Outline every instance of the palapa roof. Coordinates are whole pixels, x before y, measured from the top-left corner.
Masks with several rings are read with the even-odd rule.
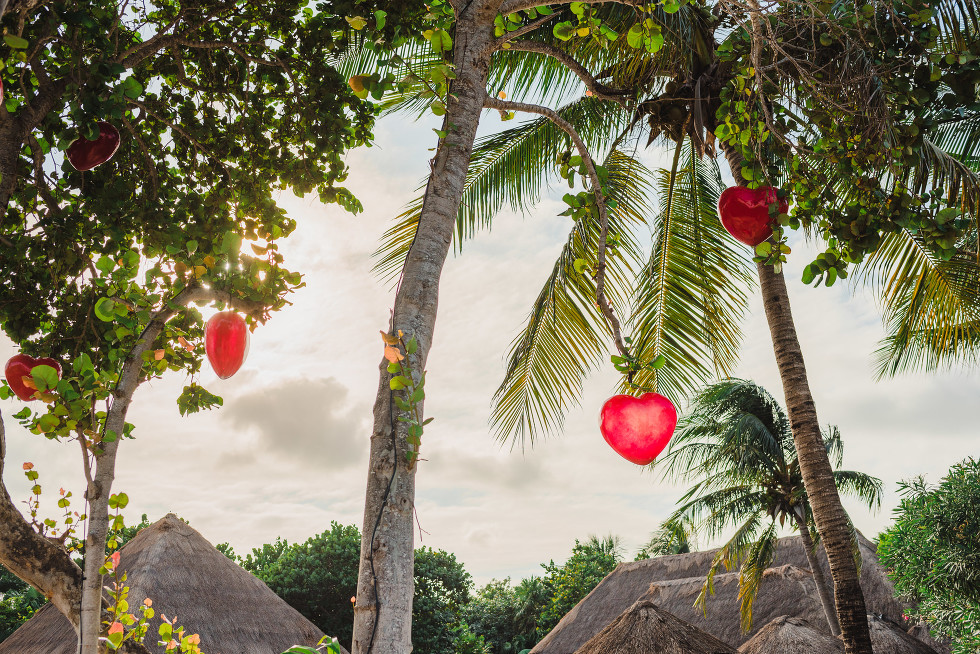
[[[577,654],[647,654],[653,652],[660,654],[735,654],[736,650],[728,645],[660,608],[648,600],[640,600],[634,604],[574,653]]]
[[[315,645],[323,635],[319,629],[269,589],[265,584],[219,552],[200,534],[172,513],[142,531],[121,550],[120,569],[127,573],[130,588],[129,603],[131,607],[139,606],[145,598],[151,598],[156,615],[151,622],[145,643],[153,653],[164,651],[155,644],[162,613],[187,629],[185,633],[199,633],[201,649],[209,654],[279,654],[294,645]],[[75,654],[77,638],[69,621],[50,603],[0,644],[0,654]]]
[[[738,595],[738,573],[717,574],[713,581],[715,593],[707,598],[704,611],[694,606],[703,585],[703,578],[693,578],[652,583],[645,597],[684,620],[725,642],[737,647],[749,640],[752,634],[774,619],[792,612],[794,617],[801,617],[811,624],[825,625],[826,619],[817,595],[812,573],[790,565],[765,570],[753,607],[753,632],[747,634],[742,632],[740,624],[740,603]]]
[[[799,618],[780,616],[767,624],[737,650],[741,654],[844,654],[843,642],[825,632],[814,629],[809,622]]]
[[[937,654],[937,649],[911,635],[901,626],[886,618],[875,615],[869,615],[870,635],[875,652],[885,652],[889,654]]]
[[[708,598],[706,616],[697,617],[691,606],[718,550],[665,556],[641,561],[622,563],[560,621],[532,650],[532,654],[571,654],[642,597],[646,597],[682,619],[733,645],[744,643],[768,622],[781,615],[804,618],[816,629],[829,633],[799,536],[778,539],[774,565],[776,569],[789,565],[797,570],[791,573],[787,568],[775,578],[770,574],[755,602],[753,629],[747,634],[740,634],[737,602],[729,589],[737,587],[737,573],[720,574],[715,577],[716,596]],[[893,588],[876,556],[874,544],[859,535],[859,544],[863,562],[861,580],[869,612],[882,614],[900,624],[904,624],[903,611],[907,607],[894,598]],[[818,547],[818,558],[829,580],[829,569],[823,549]],[[777,594],[769,598],[767,586]],[[653,584],[660,588],[654,594]]]

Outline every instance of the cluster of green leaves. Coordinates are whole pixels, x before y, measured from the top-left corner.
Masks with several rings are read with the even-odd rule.
[[[544,16],[549,16],[554,14],[554,10],[546,5],[538,7],[533,7],[529,9],[512,13],[507,15],[499,14],[495,17],[494,24],[494,35],[499,38],[511,32],[516,31],[528,23],[526,21],[532,21]]]
[[[409,425],[406,442],[413,447],[404,454],[410,469],[417,463],[424,427],[435,418],[423,418],[422,406],[425,396],[424,386],[425,382],[425,372],[412,371],[410,358],[418,350],[418,342],[413,334],[406,342],[400,329],[398,337],[381,332],[385,345],[385,357],[389,362],[387,370],[392,376],[389,381],[389,386],[392,391],[402,391],[404,395],[392,395],[393,400],[397,408],[402,412],[396,419]]]
[[[895,523],[879,536],[878,553],[900,596],[918,604],[914,615],[928,623],[934,635],[953,639],[955,654],[975,654],[980,651],[980,520],[976,511],[980,501],[980,461],[970,458],[953,466],[937,486],[929,486],[921,477],[899,485],[903,497],[895,513]]]
[[[23,466],[24,474],[31,484],[31,495],[26,502],[32,525],[37,532],[43,536],[60,541],[70,552],[78,549],[80,543],[73,537],[79,524],[86,519],[86,515],[71,510],[71,502],[72,492],[60,487],[57,505],[62,512],[60,522],[64,527],[59,534],[59,521],[49,517],[40,517],[40,511],[41,497],[43,490],[39,480],[39,473],[33,463],[25,462]]]
[[[525,654],[553,628],[561,618],[594,588],[620,561],[617,542],[613,537],[599,538],[592,536],[583,543],[576,540],[570,556],[562,565],[552,561],[541,564],[546,573],[541,577],[532,576],[513,586],[508,579],[492,581],[478,590],[464,610],[464,618],[472,631],[483,636],[491,654]]]
[[[814,54],[794,70],[761,77],[754,65],[780,70],[779,53],[753,64],[750,32],[738,29],[719,49],[720,60],[734,66],[735,73],[723,91],[715,136],[740,153],[744,163],[740,172],[752,187],[776,183],[796,201],[791,214],[777,216],[776,241],[784,240],[783,227],[813,229],[823,237],[827,250],[806,268],[803,281],[833,283],[880,246],[886,235],[907,231],[944,260],[952,259],[971,222],[965,211],[975,203],[977,184],[960,183],[958,166],[930,141],[938,127],[979,110],[975,87],[980,78],[980,32],[975,14],[956,15],[960,9],[921,0],[864,4],[859,11],[830,2],[785,7],[763,18],[774,38],[795,43],[811,42]],[[757,252],[759,259],[778,264],[783,251]],[[939,165],[927,165],[938,157]]]
[[[19,579],[0,564],[0,643],[4,640],[24,622],[30,618],[46,601],[43,595],[35,589]]]
[[[605,45],[617,39],[619,35],[614,29],[602,21],[598,9],[593,7],[588,2],[573,2],[569,4],[569,9],[573,15],[573,19],[559,22],[553,26],[553,33],[555,37],[563,41],[568,41],[576,37],[591,37],[601,44]]]
[[[88,368],[76,358],[85,352],[106,387],[152,315],[188,285],[208,285],[265,308],[253,321],[286,304],[285,295],[303,285],[299,274],[285,269],[277,243],[296,227],[274,201],[278,189],[318,193],[320,198],[358,212],[360,205],[340,184],[346,175],[342,152],[369,139],[374,109],[359,101],[329,62],[347,47],[347,24],[335,14],[313,12],[298,0],[259,6],[216,0],[188,6],[165,2],[146,7],[101,0],[76,11],[54,3],[40,3],[22,30],[23,56],[8,58],[1,71],[7,96],[0,120],[8,131],[23,126],[19,156],[3,174],[7,181],[19,176],[0,219],[6,283],[0,293],[0,325],[28,353],[51,355]],[[201,314],[191,309],[167,324],[144,367],[144,377],[172,369],[196,374],[203,354]],[[122,144],[114,159],[87,173],[74,170],[60,152],[78,137],[94,137],[99,119],[114,123],[122,134]],[[184,412],[215,404],[216,398],[193,387],[180,404]],[[185,43],[179,48],[163,47],[169,40]],[[243,238],[252,244],[243,254],[240,247]]]

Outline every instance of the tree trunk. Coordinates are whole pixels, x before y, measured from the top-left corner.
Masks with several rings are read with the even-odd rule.
[[[764,305],[785,397],[785,401],[806,491],[817,528],[827,555],[833,581],[836,610],[846,654],[873,654],[864,599],[856,563],[853,556],[850,525],[833,478],[833,471],[823,442],[814,402],[807,378],[805,364],[795,328],[784,277],[781,271],[777,273],[772,266],[759,263],[757,266]],[[733,176],[740,185],[747,184],[741,176],[741,153],[728,149],[726,154]]]
[[[444,127],[449,133],[436,152],[415,239],[408,253],[396,297],[390,328],[395,334],[403,330],[406,340],[413,335],[419,344],[416,352],[408,357],[412,371],[423,372],[432,341],[441,272],[451,244],[465,179],[485,97],[489,63],[494,48],[493,21],[501,0],[473,0],[457,14],[454,49],[455,75]],[[383,360],[374,412],[352,646],[353,654],[408,654],[411,650],[411,618],[414,589],[413,562],[415,470],[404,458],[409,449],[406,423],[395,420],[399,412],[392,404],[391,377]]]
[[[816,524],[827,555],[834,583],[837,614],[847,654],[873,654],[864,599],[852,547],[852,536],[847,514],[843,507],[833,478],[832,469],[822,438],[814,402],[807,380],[805,365],[792,316],[784,277],[770,266],[759,263],[758,268],[764,305],[768,321],[803,479]]]
[[[833,602],[833,595],[818,559],[809,531],[809,527],[799,515],[794,514],[795,521],[800,531],[803,549],[815,581],[816,588],[831,632],[834,636],[839,636],[841,632]]]

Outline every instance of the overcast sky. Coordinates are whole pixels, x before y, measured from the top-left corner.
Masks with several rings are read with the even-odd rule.
[[[393,294],[371,274],[372,254],[391,219],[412,199],[432,156],[434,124],[393,115],[379,123],[376,146],[349,154],[350,186],[367,208],[357,216],[285,193],[280,200],[300,226],[283,246],[289,268],[305,272],[307,286],[290,298],[293,303],[252,335],[249,357],[240,373],[222,382],[205,366],[203,384],[225,398],[225,407],[181,419],[175,401],[185,380],[172,375],[139,388],[129,415],[137,439],[121,444],[115,490],[130,495],[129,523],[177,512],[213,543],[228,542],[241,554],[281,536],[294,543],[327,529],[331,520],[361,526],[371,414],[382,347],[378,332],[386,328]],[[434,344],[428,363],[426,414],[436,419],[425,431],[418,475],[417,511],[424,545],[454,552],[478,581],[540,573],[540,562],[566,559],[576,538],[612,534],[620,536],[629,559],[670,510],[682,491],[614,454],[596,428],[599,407],[614,392],[618,374],[609,366],[586,383],[582,406],[568,413],[565,432],[523,452],[498,444],[487,429],[491,398],[502,377],[509,343],[517,334],[566,237],[569,219],[555,216],[563,209],[554,198],[543,201],[532,215],[500,214],[492,231],[471,242],[445,266]],[[870,356],[882,334],[881,317],[870,295],[844,287],[811,289],[796,281],[812,254],[792,236],[794,251],[787,269],[792,304],[821,422],[838,424],[845,439],[845,466],[883,478],[887,492],[882,510],[875,514],[848,503],[856,526],[871,538],[886,525],[897,502],[896,481],[922,474],[935,483],[954,462],[980,454],[976,416],[980,379],[974,370],[873,382]],[[22,405],[15,399],[0,403],[8,433],[7,487],[18,501],[27,499],[29,485],[19,463],[34,462],[46,491],[41,509],[56,517],[54,489],[63,486],[83,495],[77,445],[51,442],[21,430],[10,417]],[[760,297],[754,296],[745,329],[745,345],[737,376],[753,379],[783,399]],[[483,132],[501,128],[496,112],[486,113]],[[0,362],[16,352],[9,341],[1,340]],[[651,152],[647,163],[661,165],[663,153]]]

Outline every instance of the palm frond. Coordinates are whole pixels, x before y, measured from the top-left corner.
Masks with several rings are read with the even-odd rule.
[[[720,548],[713,559],[700,593],[695,602],[695,606],[706,612],[706,602],[708,596],[714,594],[713,581],[714,577],[723,567],[730,570],[740,565],[763,523],[763,518],[758,512],[748,517],[727,542]]]
[[[498,438],[523,444],[562,426],[567,408],[578,403],[583,380],[606,356],[608,327],[595,302],[595,284],[591,277],[576,271],[575,261],[582,258],[594,269],[600,224],[591,216],[584,221],[575,224],[550,276],[545,283],[532,309],[527,325],[513,343],[504,379],[494,396],[491,423]],[[607,277],[609,298],[614,307],[623,307],[625,291],[639,261],[640,246],[632,237],[630,224],[642,221],[646,215],[649,172],[637,160],[613,150],[602,164],[609,170],[608,191],[618,205],[610,213],[610,231],[620,237],[619,255],[607,259]]]
[[[934,370],[963,362],[976,362],[980,355],[980,262],[964,248],[948,262],[935,256],[918,236],[905,232],[886,236],[881,246],[858,270],[858,274],[879,289],[888,333],[876,353],[876,373],[879,378],[913,370]]]
[[[882,480],[862,472],[854,471],[834,470],[833,477],[839,492],[843,495],[848,495],[860,499],[862,503],[875,510],[880,509],[883,490]]]
[[[772,522],[758,537],[748,549],[741,566],[739,575],[740,625],[744,634],[751,630],[753,618],[753,606],[764,572],[774,561],[776,552],[777,538],[776,523]]]
[[[526,121],[512,128],[484,137],[475,145],[466,177],[456,227],[455,249],[460,252],[464,241],[492,225],[493,217],[505,206],[525,214],[540,201],[542,191],[549,182],[557,178],[555,163],[558,154],[571,146],[567,136],[547,118],[541,117]],[[607,104],[592,98],[583,98],[559,109],[558,113],[574,125],[592,152],[602,152],[625,126],[628,116],[622,111],[610,111]],[[416,230],[422,206],[421,198],[416,198],[396,219],[396,224],[385,233],[380,246],[374,254],[377,260],[373,271],[390,283],[400,271]]]
[[[643,361],[652,361],[662,355],[668,364],[660,370],[642,370],[633,380],[638,384],[674,398],[684,396],[707,379],[719,375],[726,376],[736,365],[741,338],[741,321],[747,306],[747,294],[754,282],[747,259],[721,225],[716,209],[718,197],[723,186],[717,166],[711,159],[705,164],[696,156],[693,146],[689,146],[685,165],[677,171],[661,171],[659,184],[662,210],[656,221],[654,246],[648,263],[643,269],[637,283],[633,314],[629,326],[635,345],[635,354]]]

